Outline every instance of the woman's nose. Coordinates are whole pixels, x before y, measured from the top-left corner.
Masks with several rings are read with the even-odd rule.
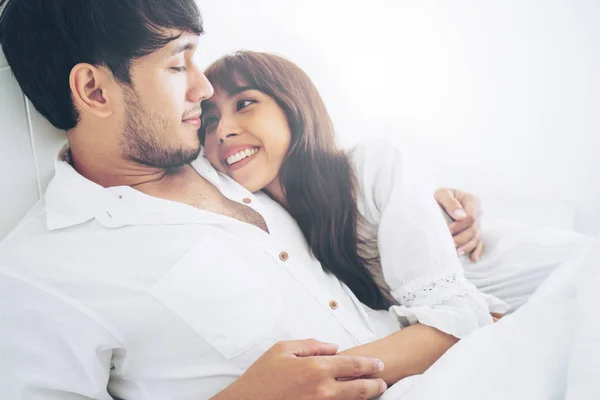
[[[227,139],[234,137],[238,135],[237,133],[230,133],[222,135],[219,138],[219,142],[222,144],[224,144]]]

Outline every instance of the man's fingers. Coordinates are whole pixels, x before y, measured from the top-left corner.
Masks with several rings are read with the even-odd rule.
[[[444,209],[446,213],[456,220],[460,220],[464,219],[467,215],[460,202],[455,198],[454,191],[450,189],[437,189],[434,196],[439,205]]]
[[[367,400],[379,396],[387,389],[387,385],[383,379],[359,379],[353,380],[341,381],[336,384],[339,390],[336,390],[337,396],[332,398],[336,400]]]
[[[327,362],[330,363],[336,378],[353,378],[373,375],[383,370],[384,366],[382,361],[374,358],[354,356],[339,356],[327,358]]]
[[[484,247],[483,241],[481,240],[479,240],[479,242],[477,246],[473,252],[472,252],[470,257],[472,262],[478,262],[480,259],[482,255]]]
[[[477,237],[473,237],[471,240],[464,245],[458,248],[457,251],[458,255],[460,256],[471,253],[477,246],[479,240]]]
[[[274,346],[280,346],[283,352],[291,353],[299,357],[324,356],[335,355],[338,351],[338,345],[319,341],[312,339],[308,339],[304,340],[280,342]]]

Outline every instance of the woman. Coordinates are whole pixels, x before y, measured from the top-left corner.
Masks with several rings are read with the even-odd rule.
[[[374,310],[391,310],[404,327],[420,322],[459,339],[479,327],[493,322],[490,312],[504,313],[505,305],[497,299],[482,295],[465,279],[445,222],[433,198],[433,191],[419,180],[404,156],[385,143],[364,143],[347,155],[336,146],[333,126],[322,100],[309,78],[294,64],[278,56],[252,52],[240,52],[216,61],[205,72],[215,89],[215,95],[203,104],[202,128],[199,132],[205,148],[205,155],[217,170],[231,177],[251,192],[263,191],[286,208],[298,223],[312,252],[323,268],[347,285],[362,303]],[[383,272],[383,279],[377,279],[378,272]]]

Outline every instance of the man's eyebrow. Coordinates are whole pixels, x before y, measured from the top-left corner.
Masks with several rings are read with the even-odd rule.
[[[189,43],[184,43],[176,47],[169,56],[170,57],[174,56],[183,52],[190,50],[194,50],[196,49],[196,45],[195,43],[187,42]]]

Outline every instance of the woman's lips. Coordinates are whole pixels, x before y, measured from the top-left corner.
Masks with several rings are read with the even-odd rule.
[[[255,153],[231,165],[228,165],[226,161],[225,163],[227,168],[232,172],[244,167],[247,164],[254,159],[257,154],[258,154],[259,150],[258,149]]]

